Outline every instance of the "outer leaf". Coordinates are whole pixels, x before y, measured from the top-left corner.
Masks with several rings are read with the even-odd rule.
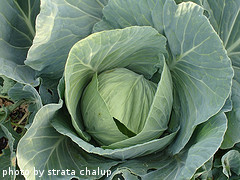
[[[240,55],[240,39],[237,37],[240,37],[240,30],[239,32],[240,26],[240,2],[237,0],[219,0],[219,1],[201,0],[204,1],[200,3],[210,14],[210,21],[216,31],[222,40],[225,47],[227,51],[228,55],[232,61],[235,73],[233,84],[232,92],[233,110],[227,114],[229,122],[229,126],[225,136],[225,139],[221,148],[230,148],[236,143],[240,142],[240,138],[239,133],[234,133],[240,126],[240,116],[238,111],[239,105],[238,106],[239,92],[239,75],[240,61],[239,63]]]
[[[0,83],[0,95],[7,96],[8,94],[9,89],[10,89],[14,86],[16,82],[11,79],[4,76],[0,76],[0,78],[2,81],[2,83]]]
[[[57,83],[62,76],[64,67],[70,48],[79,40],[89,35],[92,31],[92,26],[101,19],[102,13],[102,9],[108,0],[76,0],[78,1],[70,0],[58,0],[54,1],[48,0],[41,0],[41,11],[36,22],[36,35],[33,41],[33,44],[30,49],[25,63],[37,71],[37,76],[40,76],[42,80],[39,91],[44,104],[53,103],[51,102],[57,103],[58,99],[57,88]]]
[[[239,131],[240,125],[240,101],[239,103],[240,95],[240,78],[239,80],[240,74],[240,68],[235,67],[234,69],[235,73],[232,89],[232,94],[231,98],[232,98],[233,107],[232,111],[227,113],[227,117],[229,121],[228,124],[228,128],[224,138],[223,144],[222,144],[221,148],[226,149],[233,147],[236,143],[240,142],[240,135]]]
[[[164,6],[164,29],[173,58],[170,67],[176,91],[180,98],[181,116],[181,126],[180,131],[175,143],[172,146],[173,153],[179,152],[189,140],[195,127],[199,124],[207,120],[221,109],[230,93],[231,81],[233,74],[231,63],[218,36],[212,28],[207,19],[203,14],[203,8],[192,3],[182,3],[177,6],[172,0],[168,0]]]
[[[206,180],[211,177],[212,177],[212,171],[213,161],[213,157],[209,160],[202,166],[198,169],[193,178],[195,180],[195,178],[206,179]]]
[[[55,79],[59,79],[62,75],[69,50],[77,41],[87,36],[91,33],[93,25],[101,19],[102,13],[102,9],[104,5],[107,1],[91,0],[58,0],[54,1],[48,0],[41,0],[41,11],[36,21],[36,35],[33,41],[33,44],[29,51],[27,59],[24,63],[39,71],[39,74],[45,78],[52,79],[52,83]]]
[[[158,0],[156,5],[152,12],[152,17],[154,25],[154,29],[155,27],[160,33],[164,33],[164,26],[163,22],[164,14],[164,5],[166,1],[167,0]]]
[[[89,135],[83,132],[83,123],[80,114],[80,108],[78,111],[78,101],[82,94],[83,90],[86,86],[95,72],[99,73],[111,69],[118,67],[125,67],[137,73],[145,75],[146,78],[150,78],[157,70],[157,65],[160,65],[163,61],[163,53],[165,53],[165,38],[161,35],[157,33],[157,31],[150,27],[132,27],[121,30],[115,30],[102,32],[93,34],[75,44],[71,50],[67,61],[64,75],[66,84],[65,95],[66,104],[72,119],[73,126],[82,138],[88,140],[90,139]]]
[[[240,81],[239,77],[240,73],[240,60],[239,62],[240,56],[240,16],[240,2],[237,0],[232,0],[224,1],[226,0],[221,0],[221,2],[219,3],[208,1],[210,11],[213,14],[210,20],[214,26],[220,37],[223,41],[223,43],[228,53],[228,55],[231,59],[233,64],[235,74],[233,83],[232,92],[233,110],[227,114],[229,122],[228,130],[227,130],[224,141],[221,147],[225,149],[233,147],[236,143],[240,142],[240,136],[237,129],[240,127],[239,100],[239,95]]]
[[[36,15],[38,14],[39,10],[39,0],[28,0],[23,3],[18,4],[17,0],[2,0],[0,8],[0,27],[1,31],[0,36],[0,63],[1,65],[0,74],[4,75],[19,82],[24,83],[28,83],[36,86],[39,82],[34,80],[35,76],[35,71],[28,67],[24,65],[24,61],[26,57],[28,50],[32,43],[32,40],[35,34],[34,28]]]
[[[50,79],[47,79],[49,78],[44,77],[44,79],[41,78],[41,84],[39,88],[39,93],[41,97],[43,104],[57,103],[59,100],[58,94],[57,92],[57,88],[56,88],[59,81],[59,80],[52,81],[54,80]]]
[[[121,173],[120,168],[124,171],[127,169],[133,174],[140,177],[145,180],[150,180],[154,179],[167,180],[169,179],[174,180],[182,180],[191,179],[197,169],[213,156],[218,149],[221,144],[225,132],[227,127],[227,121],[226,117],[223,113],[219,113],[210,119],[206,122],[197,127],[195,133],[193,137],[185,149],[177,155],[171,156],[167,153],[162,152],[155,155],[152,155],[141,158],[128,161],[118,166],[117,172]],[[115,174],[115,171],[112,173]]]
[[[211,8],[213,15],[211,19],[210,20],[213,25],[215,21],[215,29],[218,33],[220,37],[223,41],[223,43],[227,51],[228,55],[231,59],[233,63],[234,66],[240,67],[240,59],[239,61],[240,53],[240,23],[240,1],[238,0],[221,0],[220,2],[208,1],[209,7]]]
[[[213,176],[213,178],[217,180],[226,180],[227,178],[222,172],[222,168],[215,168],[212,170]],[[233,178],[235,177],[231,178],[233,177],[229,178],[229,180],[237,180],[236,176],[235,178]]]
[[[121,0],[111,0],[103,10],[104,17],[103,20],[95,24],[94,27],[93,31],[96,32],[113,29],[122,28],[123,28],[136,25],[141,26],[151,26],[155,28],[161,33],[163,32],[163,24],[162,20],[163,12],[163,6],[166,0],[155,0],[151,1],[147,0],[141,0],[133,2],[132,0],[127,1]]]
[[[101,24],[103,23],[107,23],[111,26],[115,28],[120,28],[139,25],[146,26],[153,26],[151,11],[155,6],[158,0],[149,1],[147,0],[141,0],[139,1],[135,1],[135,3],[132,3],[132,1],[110,1],[108,5],[103,9],[104,18],[104,22],[100,22]],[[115,9],[117,8],[116,7],[122,7],[120,8]]]
[[[239,32],[240,26],[240,2],[237,0],[222,0],[216,1],[204,0],[200,0],[204,2],[198,3],[201,4],[210,14],[210,21],[214,28],[215,29],[222,40],[225,47],[227,51],[228,55],[232,61],[234,66],[240,67],[239,56],[240,58],[240,39],[237,37],[240,37],[240,30]]]
[[[43,107],[37,114],[32,125],[25,135],[20,141],[18,147],[17,155],[18,163],[20,169],[29,170],[30,174],[25,176],[26,179],[32,179],[30,180],[39,179],[70,179],[74,177],[85,179],[94,179],[99,178],[103,175],[85,175],[80,175],[80,170],[85,170],[86,168],[91,171],[95,170],[95,171],[99,168],[103,170],[107,170],[119,163],[116,161],[110,160],[94,155],[87,153],[73,143],[68,137],[60,135],[50,124],[50,120],[58,119],[62,119],[66,120],[68,117],[59,109],[63,106],[61,101],[60,104],[50,104]],[[48,175],[48,171],[53,169],[62,170],[72,170],[69,172],[75,171],[75,175]],[[44,172],[42,177],[34,176],[34,168],[40,170]]]
[[[240,153],[238,151],[234,150],[231,150],[229,151],[223,156],[221,160],[223,168],[223,172],[228,178],[232,175],[231,171],[235,173],[236,175],[240,176]]]

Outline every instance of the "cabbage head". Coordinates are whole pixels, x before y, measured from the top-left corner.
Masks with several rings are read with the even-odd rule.
[[[38,112],[32,125],[24,137],[20,141],[17,154],[20,168],[33,172],[34,168],[46,171],[50,169],[71,169],[77,173],[55,176],[51,179],[70,179],[74,177],[82,179],[110,179],[121,178],[133,180],[138,179],[191,179],[196,171],[213,156],[220,146],[227,128],[227,120],[224,112],[231,109],[227,100],[230,95],[233,75],[231,62],[219,37],[204,14],[203,8],[191,2],[177,4],[172,0],[127,0],[110,0],[103,10],[103,18],[93,28],[94,33],[79,41],[70,49],[63,76],[59,83],[58,90],[60,100],[58,104],[49,104],[45,106]],[[86,168],[92,171],[99,169],[110,170],[112,174],[79,174],[79,171]],[[33,173],[27,176],[27,179],[34,179]],[[45,173],[42,178],[50,178]]]

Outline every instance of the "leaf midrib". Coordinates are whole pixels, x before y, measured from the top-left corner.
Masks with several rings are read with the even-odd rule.
[[[28,9],[29,13],[28,11],[28,16],[27,16],[19,5],[16,0],[14,1],[14,5],[15,4],[17,8],[20,12],[21,13],[26,24],[32,36],[32,39],[35,35],[35,30],[31,22],[31,13],[30,4],[30,0],[28,0]]]

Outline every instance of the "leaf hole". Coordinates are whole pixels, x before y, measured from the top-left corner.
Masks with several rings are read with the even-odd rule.
[[[204,10],[203,15],[207,17],[209,20],[210,16],[210,15],[208,11],[206,10]]]
[[[47,89],[48,92],[52,95],[53,95],[53,91],[51,89]]]
[[[148,173],[158,170],[155,168],[151,168],[147,170],[147,174]]]

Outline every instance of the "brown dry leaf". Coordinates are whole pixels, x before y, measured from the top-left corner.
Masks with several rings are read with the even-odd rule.
[[[11,102],[11,101],[4,98],[0,98],[0,108],[4,106],[3,105],[6,107],[7,106],[9,106],[13,104],[13,102]]]

